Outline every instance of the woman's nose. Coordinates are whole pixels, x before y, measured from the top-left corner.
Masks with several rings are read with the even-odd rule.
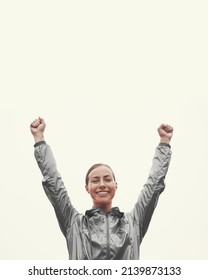
[[[101,179],[100,182],[100,187],[105,187],[104,179]]]

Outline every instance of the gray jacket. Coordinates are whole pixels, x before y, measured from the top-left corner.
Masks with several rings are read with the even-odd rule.
[[[108,213],[104,213],[101,208],[96,208],[86,211],[85,215],[81,214],[73,207],[61,177],[56,167],[56,163],[50,147],[43,141],[35,143],[35,157],[44,178],[42,182],[46,194],[53,206],[61,229],[66,239],[69,255],[69,259],[74,260],[92,259],[95,260],[113,259],[122,260],[138,260],[141,242],[147,230],[153,213],[158,201],[159,196],[163,191],[165,186],[164,181],[170,161],[171,155],[170,145],[166,144],[159,144],[156,149],[151,170],[149,174],[148,179],[141,192],[136,203],[131,212],[127,213],[120,212],[119,208],[113,207]]]

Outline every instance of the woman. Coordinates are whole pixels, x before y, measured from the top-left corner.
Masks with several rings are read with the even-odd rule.
[[[160,137],[160,142],[156,149],[152,167],[147,181],[143,188],[133,209],[128,213],[120,212],[119,207],[112,207],[112,201],[117,189],[117,185],[114,173],[108,165],[102,164],[97,164],[92,166],[87,173],[86,178],[86,190],[90,195],[93,201],[93,208],[87,211],[84,215],[80,213],[73,207],[61,177],[56,167],[56,163],[49,145],[45,141],[44,137],[45,123],[44,119],[38,118],[31,123],[30,128],[35,141],[35,157],[44,178],[42,182],[45,191],[55,210],[60,227],[66,239],[69,255],[69,259],[74,260],[92,259],[95,260],[113,259],[122,260],[135,260],[139,259],[140,244],[148,228],[153,213],[158,201],[159,196],[165,188],[164,180],[167,172],[171,157],[170,142],[173,133],[173,129],[170,125],[163,124],[157,129]]]

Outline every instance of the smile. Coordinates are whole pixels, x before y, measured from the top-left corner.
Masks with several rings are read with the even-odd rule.
[[[99,191],[97,192],[96,193],[96,194],[103,195],[105,195],[109,193],[109,191]]]

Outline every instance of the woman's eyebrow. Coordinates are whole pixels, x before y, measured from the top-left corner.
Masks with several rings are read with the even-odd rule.
[[[110,176],[112,175],[108,174],[103,176],[104,178],[107,177],[112,177]],[[95,176],[91,177],[91,179],[98,178],[100,178],[100,176]]]

